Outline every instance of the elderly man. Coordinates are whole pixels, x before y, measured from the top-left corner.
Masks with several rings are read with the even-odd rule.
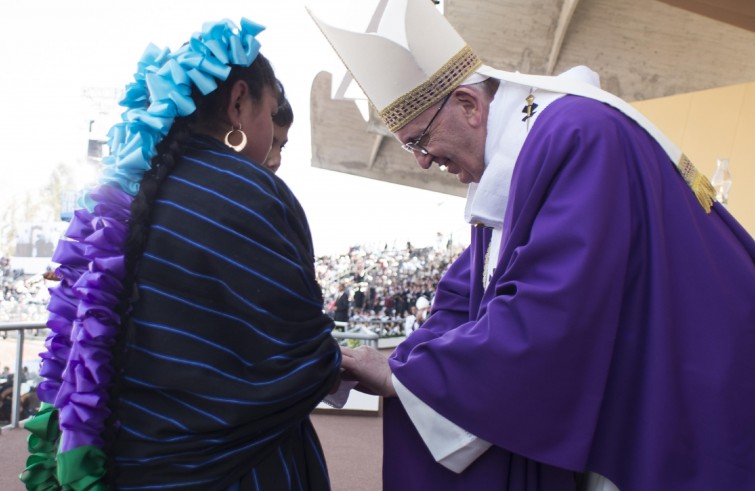
[[[755,244],[752,238],[714,198],[708,182],[667,138],[627,103],[597,88],[597,75],[582,66],[553,78],[498,71],[484,65],[428,0],[389,0],[382,20],[399,37],[344,31],[314,19],[398,140],[426,170],[435,163],[470,184],[465,218],[473,225],[471,244],[440,281],[430,317],[387,359],[373,349],[343,349],[345,377],[359,381],[359,389],[384,396],[384,489],[389,490],[670,490],[755,489]]]

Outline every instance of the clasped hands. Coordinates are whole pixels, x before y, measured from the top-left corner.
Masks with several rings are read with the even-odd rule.
[[[361,346],[355,349],[341,346],[342,360],[342,367],[341,380],[358,382],[355,389],[368,394],[377,395],[385,397],[396,397],[396,392],[393,385],[390,368],[387,357],[375,349],[367,346]]]

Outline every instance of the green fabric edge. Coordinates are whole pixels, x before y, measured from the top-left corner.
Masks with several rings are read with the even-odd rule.
[[[35,416],[24,424],[24,428],[30,432],[27,441],[29,456],[26,462],[26,467],[19,477],[28,491],[56,491],[60,489],[60,484],[57,479],[56,462],[56,454],[61,432],[58,423],[58,409],[48,403],[42,403],[40,409]]]
[[[24,424],[24,428],[30,432],[27,442],[30,455],[26,462],[26,467],[19,477],[28,491],[104,491],[108,489],[104,481],[107,457],[102,449],[92,446],[82,446],[63,453],[57,453],[61,434],[58,422],[58,409],[47,403],[43,403],[38,413]]]

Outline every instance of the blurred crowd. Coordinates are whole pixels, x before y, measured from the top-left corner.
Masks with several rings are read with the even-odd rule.
[[[363,246],[354,246],[345,254],[318,257],[316,261],[317,276],[323,291],[326,311],[337,321],[366,326],[382,336],[398,336],[407,334],[421,325],[432,303],[438,281],[451,263],[462,250],[456,246],[450,241],[440,241],[434,246],[415,248],[408,242],[404,248],[377,248],[369,249]],[[342,317],[338,311],[345,303],[347,307],[346,316]]]

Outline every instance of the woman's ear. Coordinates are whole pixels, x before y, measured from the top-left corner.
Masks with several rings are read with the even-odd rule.
[[[248,97],[249,91],[247,83],[242,80],[237,80],[231,88],[230,95],[228,102],[227,113],[228,120],[233,127],[238,127],[240,123],[242,103]]]
[[[452,96],[462,112],[465,118],[472,127],[477,127],[484,123],[484,115],[483,100],[479,91],[465,86],[460,86],[452,92]]]

